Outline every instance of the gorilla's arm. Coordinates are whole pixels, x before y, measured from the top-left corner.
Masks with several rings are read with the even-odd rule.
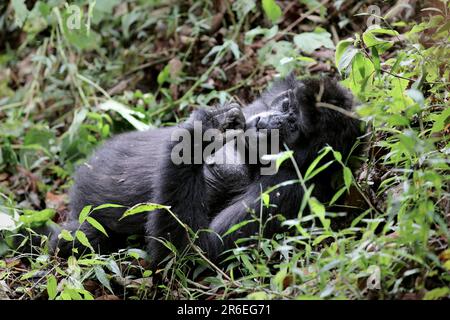
[[[207,129],[216,129],[220,130],[244,128],[245,120],[240,108],[236,103],[222,107],[206,110],[196,110],[190,118],[179,127],[191,140],[190,144],[183,139],[182,143],[186,143],[191,146],[190,161],[186,163],[176,164],[172,160],[171,156],[173,148],[181,141],[172,141],[168,144],[156,182],[158,186],[155,198],[156,203],[170,206],[172,210],[182,222],[186,224],[195,232],[203,228],[208,228],[209,223],[207,201],[207,187],[203,172],[203,158],[200,164],[194,164],[194,152],[203,152],[205,145],[202,141],[194,141],[194,136],[202,136]],[[148,251],[153,262],[158,263],[167,253],[165,248],[157,239],[169,240],[176,248],[181,249],[187,244],[187,234],[183,227],[173,217],[170,213],[164,210],[159,210],[148,214],[146,226],[148,240]],[[197,241],[201,247],[205,247],[207,239],[203,236]],[[200,129],[193,125],[195,121],[201,122],[201,132],[194,132]],[[195,148],[194,142],[202,144],[200,150]]]
[[[293,168],[281,168],[279,172],[273,176],[262,176],[259,180],[252,183],[248,188],[245,193],[234,200],[233,203],[222,211],[214,218],[209,227],[213,232],[209,233],[207,245],[203,248],[211,259],[215,261],[221,253],[234,247],[234,242],[239,239],[243,238],[247,238],[259,232],[261,221],[263,228],[262,230],[265,237],[270,237],[274,234],[282,230],[279,220],[274,216],[278,214],[282,215],[287,219],[296,218],[299,211],[301,202],[303,195],[303,189],[299,186],[297,177]],[[267,209],[261,202],[261,193],[276,185],[280,185],[270,193],[270,205]],[[240,228],[232,233],[220,239],[217,234],[223,236],[232,226],[244,221],[253,219],[260,220],[245,224]]]

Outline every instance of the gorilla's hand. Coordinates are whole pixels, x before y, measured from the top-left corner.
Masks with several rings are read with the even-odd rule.
[[[195,117],[195,121],[201,121],[203,126],[204,130],[211,129],[217,129],[223,132],[229,130],[235,129],[236,130],[240,129],[245,130],[245,118],[243,114],[240,106],[236,103],[231,103],[219,107],[215,107],[208,109],[197,110]]]

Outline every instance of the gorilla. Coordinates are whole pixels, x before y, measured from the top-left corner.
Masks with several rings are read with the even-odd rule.
[[[79,229],[84,232],[95,250],[102,253],[113,251],[126,246],[126,239],[131,235],[143,235],[146,239],[148,253],[153,264],[160,262],[169,254],[163,241],[170,241],[179,251],[187,247],[190,240],[184,224],[196,233],[195,244],[214,262],[224,252],[235,247],[235,241],[242,238],[249,238],[260,231],[260,223],[254,220],[243,224],[236,231],[223,235],[233,226],[256,216],[261,218],[264,225],[263,233],[266,238],[285,230],[279,219],[273,219],[278,214],[288,219],[297,218],[305,190],[299,183],[282,183],[298,179],[298,172],[304,174],[321,149],[328,145],[341,153],[345,160],[361,133],[360,122],[340,111],[351,111],[353,104],[352,95],[331,78],[307,78],[299,80],[292,74],[287,77],[277,81],[254,102],[242,108],[237,103],[228,103],[222,106],[195,110],[187,120],[175,126],[121,134],[105,142],[88,161],[79,167],[75,175],[75,182],[70,193],[70,217],[62,227],[72,232]],[[264,165],[260,158],[256,163],[236,162],[227,165],[215,160],[216,155],[235,158],[237,150],[235,140],[226,143],[208,158],[195,161],[193,154],[196,148],[203,152],[208,144],[204,142],[196,143],[181,152],[182,157],[192,161],[173,161],[173,151],[181,141],[173,136],[204,134],[209,128],[224,132],[231,130],[251,130],[258,139],[277,131],[280,146],[293,151],[292,160],[285,161],[275,174],[261,174],[261,169]],[[333,164],[314,177],[307,186],[314,184],[313,195],[321,201],[328,201],[335,192],[331,176],[342,171],[338,165]],[[80,211],[86,206],[98,206],[104,204],[118,204],[122,207],[109,207],[92,212],[92,217],[101,223],[108,235],[107,237],[87,222],[79,226],[78,219]],[[163,209],[133,215],[120,219],[126,209],[141,203],[153,203],[169,206],[177,219],[169,212]],[[64,256],[72,254],[72,246],[83,248],[80,243],[64,241],[56,233],[51,236],[51,246]],[[264,205],[261,200],[261,192],[276,187],[270,194],[270,206]],[[252,145],[247,138],[246,151],[251,150]],[[199,130],[195,125],[196,121],[202,124]],[[337,108],[320,107],[324,105],[332,105]]]

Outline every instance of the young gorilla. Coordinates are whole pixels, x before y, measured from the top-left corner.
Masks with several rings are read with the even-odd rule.
[[[167,253],[160,239],[170,240],[178,249],[183,249],[188,243],[187,233],[179,223],[165,210],[130,216],[119,221],[126,208],[108,208],[96,211],[92,214],[105,228],[109,236],[105,236],[86,222],[80,227],[77,222],[79,213],[86,205],[96,206],[107,203],[112,203],[130,207],[139,203],[151,202],[170,206],[179,219],[195,232],[200,230],[196,242],[207,254],[210,259],[216,260],[223,251],[233,248],[234,242],[240,238],[249,237],[259,231],[259,225],[255,222],[246,224],[236,231],[224,237],[220,237],[233,225],[252,218],[252,212],[262,216],[265,236],[270,236],[283,230],[279,221],[270,217],[279,213],[288,219],[297,218],[304,191],[299,184],[282,185],[270,194],[271,206],[262,208],[259,199],[261,192],[288,180],[298,179],[295,168],[289,160],[284,162],[275,175],[261,175],[259,165],[240,164],[224,165],[209,161],[199,164],[189,163],[175,164],[171,159],[172,148],[181,142],[172,140],[171,135],[182,128],[194,136],[194,121],[201,121],[203,132],[212,128],[221,130],[253,128],[258,133],[262,129],[278,129],[280,133],[280,146],[285,146],[294,151],[294,159],[303,174],[323,147],[329,145],[341,153],[345,160],[360,133],[359,122],[335,110],[317,106],[317,102],[327,103],[349,111],[353,104],[351,94],[331,79],[307,79],[299,81],[292,75],[278,81],[257,100],[242,109],[236,104],[230,104],[222,107],[196,110],[188,120],[176,127],[155,129],[119,135],[108,141],[77,172],[71,194],[71,218],[63,227],[72,230],[79,228],[86,234],[93,247],[102,252],[114,250],[124,246],[126,237],[135,234],[145,234],[148,244],[148,252],[154,264],[160,262]],[[331,165],[312,180],[315,185],[313,195],[323,201],[329,200],[334,193],[331,181],[332,174],[339,171],[339,167]],[[55,233],[52,237],[53,247],[58,246],[64,256],[71,253],[72,243],[59,240]],[[229,154],[229,148],[215,152]]]

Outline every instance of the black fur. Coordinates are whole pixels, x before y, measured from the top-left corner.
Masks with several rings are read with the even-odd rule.
[[[251,218],[251,212],[262,213],[263,220],[267,221],[270,215],[282,214],[289,219],[297,217],[304,190],[297,184],[286,185],[271,194],[271,208],[261,208],[259,198],[261,191],[288,180],[297,179],[297,174],[292,164],[288,160],[283,164],[277,174],[269,176],[260,175],[258,165],[227,166],[211,164],[174,164],[170,159],[171,149],[179,142],[170,139],[172,133],[180,128],[187,129],[194,134],[193,120],[202,121],[204,130],[209,128],[248,127],[280,129],[283,141],[293,152],[298,166],[303,173],[324,146],[329,145],[341,152],[345,160],[360,133],[359,122],[339,112],[316,105],[317,100],[348,110],[352,108],[353,101],[349,92],[330,79],[308,79],[299,81],[293,75],[278,81],[257,100],[240,111],[232,104],[225,107],[194,111],[188,120],[176,127],[156,129],[119,135],[106,142],[92,157],[89,161],[78,169],[71,193],[71,219],[64,227],[75,231],[78,227],[85,232],[93,246],[101,252],[114,250],[124,246],[124,239],[131,234],[144,234],[148,242],[148,252],[154,263],[162,260],[167,252],[157,239],[168,239],[180,250],[188,244],[186,232],[168,212],[162,210],[132,216],[118,221],[126,208],[108,208],[94,213],[93,217],[103,225],[108,233],[106,237],[87,223],[80,227],[77,223],[79,212],[87,205],[97,206],[106,203],[120,204],[129,207],[139,203],[150,202],[168,205],[181,221],[188,225],[194,232],[207,228],[214,232],[200,231],[196,242],[212,260],[225,250],[232,248],[236,240],[257,233],[259,227],[257,223],[246,224],[237,231],[221,239],[218,235],[223,235],[232,225]],[[321,200],[329,200],[334,191],[330,178],[335,171],[340,170],[338,166],[332,166],[314,178],[314,195]],[[278,221],[274,219],[267,223],[264,232],[269,237],[282,230]],[[55,234],[52,241],[54,246],[59,242],[58,246],[63,254],[69,254],[72,244],[59,240]],[[284,105],[283,98],[280,94],[288,98],[289,105]]]

